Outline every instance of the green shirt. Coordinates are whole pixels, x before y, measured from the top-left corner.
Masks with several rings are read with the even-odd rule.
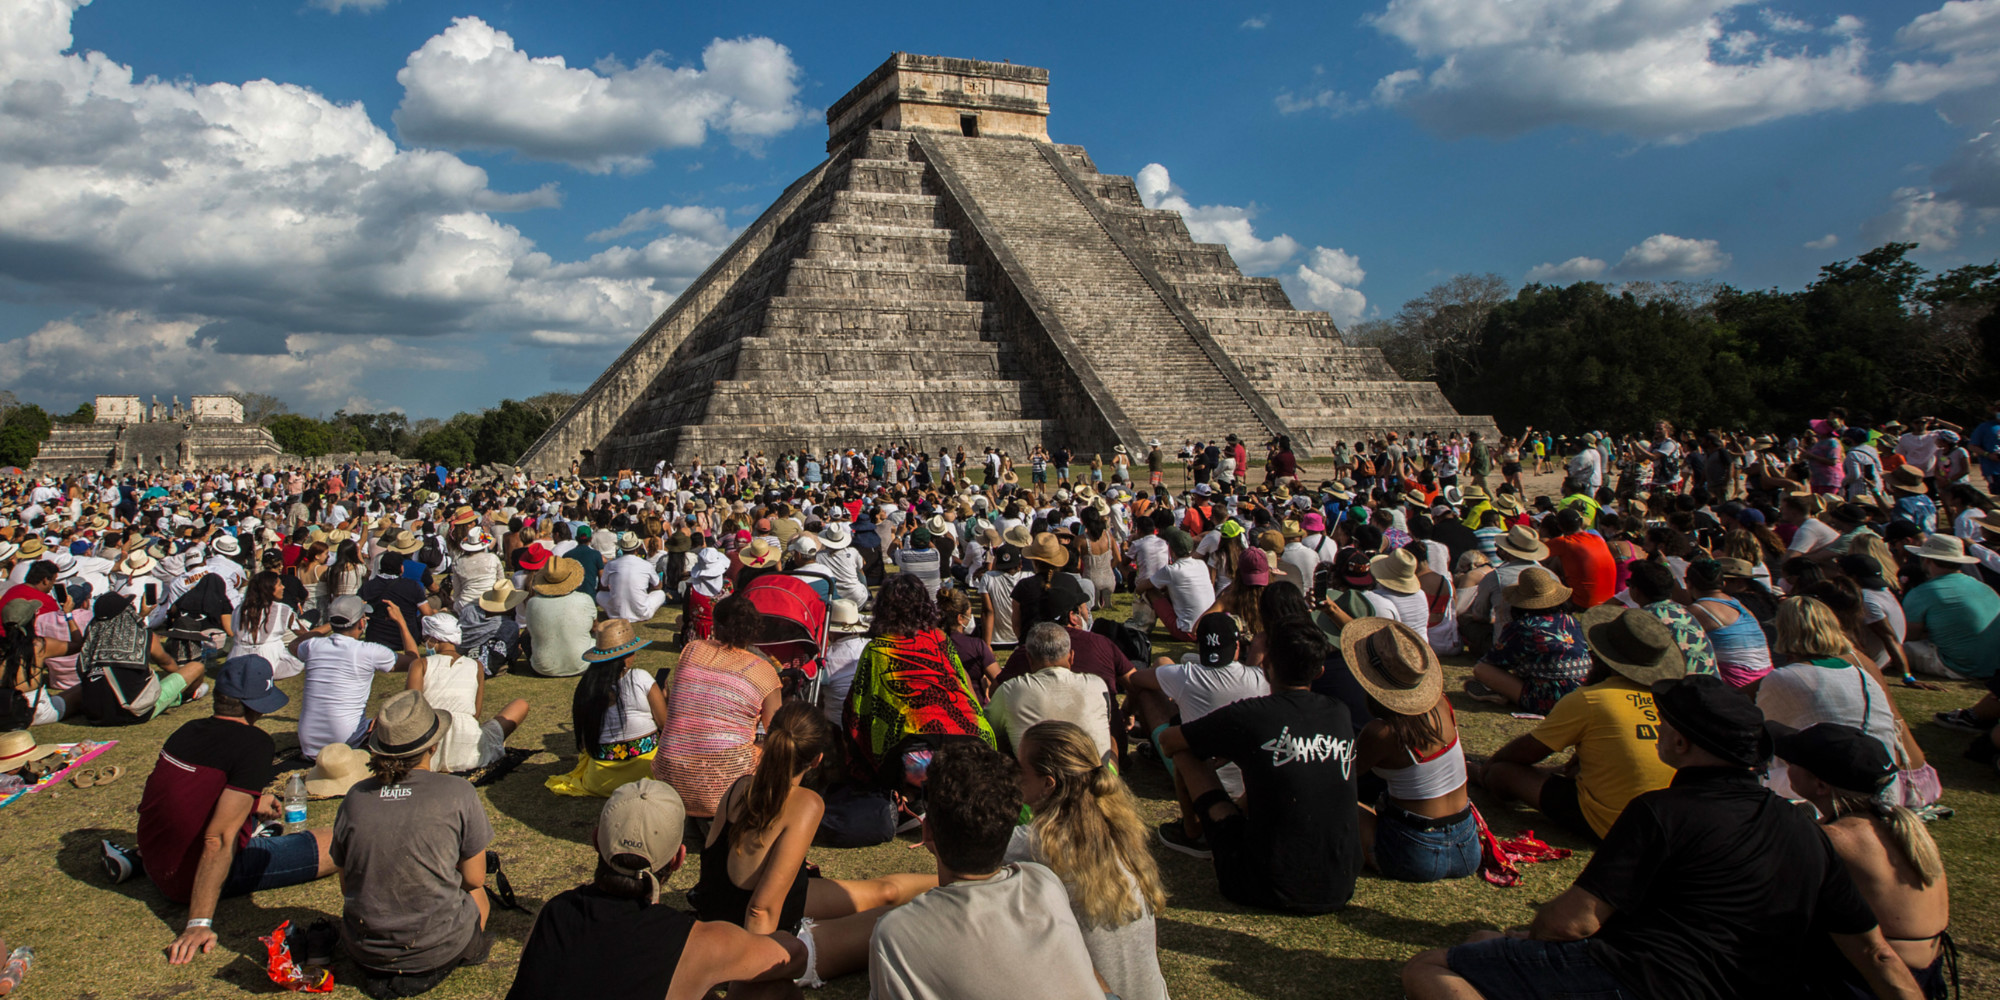
[[[1981,581],[1963,573],[1952,573],[1919,583],[1904,596],[1903,605],[1907,622],[1924,626],[1945,667],[1965,676],[1983,679],[2000,672],[2000,595]]]

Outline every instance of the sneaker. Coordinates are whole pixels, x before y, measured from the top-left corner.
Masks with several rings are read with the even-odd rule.
[[[901,821],[895,830],[897,834],[907,833],[919,829],[924,821],[925,816],[921,813],[906,813],[907,818]]]
[[[114,884],[120,884],[133,878],[140,868],[136,853],[125,848],[120,847],[107,840],[101,840],[101,859],[110,881]]]
[[[1198,837],[1191,838],[1186,834],[1182,822],[1177,819],[1159,824],[1157,828],[1160,841],[1165,847],[1191,857],[1202,859],[1209,859],[1213,857],[1212,851],[1204,838]]]
[[[327,918],[319,918],[305,929],[304,934],[303,964],[309,966],[332,966],[334,959],[335,947],[339,939],[339,933]]]
[[[1463,685],[1463,690],[1466,695],[1476,701],[1493,704],[1503,705],[1508,704],[1508,698],[1483,683],[1476,680],[1466,680]]]
[[[1946,728],[1971,733],[1984,733],[1989,731],[1995,726],[1995,721],[1982,719],[1967,708],[1961,708],[1946,712],[1934,713],[1934,721],[1939,725]]]

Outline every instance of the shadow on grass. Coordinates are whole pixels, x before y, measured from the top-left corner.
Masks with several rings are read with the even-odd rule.
[[[546,778],[568,772],[573,768],[577,752],[569,727],[565,725],[560,729],[543,734],[543,750],[556,758],[551,761],[531,760],[518,766],[503,779],[481,789],[494,809],[551,839],[580,844],[587,843],[603,805],[603,799],[560,795],[546,788]]]
[[[1401,961],[1387,959],[1346,958],[1316,948],[1287,948],[1254,934],[1163,918],[1157,921],[1159,947],[1209,961],[1206,973],[1256,996],[1273,997],[1322,996],[1335,983],[1354,985],[1380,983],[1374,995],[1397,996]]]

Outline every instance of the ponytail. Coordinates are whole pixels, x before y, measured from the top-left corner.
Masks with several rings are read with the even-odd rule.
[[[1935,885],[1945,874],[1939,850],[1922,819],[1911,809],[1876,798],[1867,798],[1836,790],[1833,803],[1835,817],[1866,814],[1887,825],[1889,834],[1898,851],[1917,873],[1920,884],[1926,888]]]
[[[1124,782],[1101,760],[1095,742],[1074,723],[1048,719],[1029,728],[1019,741],[1030,769],[1054,781],[1054,789],[1033,820],[1041,856],[1066,885],[1086,927],[1119,928],[1163,908],[1167,899],[1149,843],[1149,833]]]
[[[743,818],[729,827],[733,842],[746,835],[760,836],[779,819],[795,778],[799,777],[833,744],[832,726],[818,708],[804,702],[793,701],[781,706],[769,725],[759,764],[751,778]]]

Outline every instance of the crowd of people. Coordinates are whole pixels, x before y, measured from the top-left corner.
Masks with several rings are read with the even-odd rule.
[[[522,952],[513,997],[775,995],[864,972],[881,998],[1014,997],[1017,970],[1034,968],[1043,996],[1166,998],[1153,921],[1167,900],[1154,847],[1210,861],[1220,894],[1245,907],[1301,914],[1339,911],[1364,872],[1413,884],[1469,877],[1505,858],[1474,803],[1520,803],[1595,849],[1585,872],[1528,925],[1413,958],[1403,976],[1411,997],[1704,996],[1809,988],[1816,996],[1943,996],[1951,953],[1946,876],[1924,821],[1949,813],[1948,794],[1888,689],[1973,681],[1989,693],[1930,722],[1974,734],[1969,756],[2000,761],[2000,521],[1989,492],[2000,478],[2000,404],[1971,433],[1928,417],[1908,427],[1830,413],[1789,439],[1658,427],[1649,437],[1395,433],[1336,445],[1309,467],[1283,437],[1266,443],[1254,474],[1244,440],[1148,444],[1141,481],[1132,458],[1031,449],[1025,482],[1009,456],[887,447],[538,478],[416,466],[41,476],[0,484],[5,726],[177,724],[146,781],[134,845],[103,845],[112,878],[145,877],[188,915],[167,959],[184,964],[214,948],[217,901],[339,874],[344,910],[314,957],[344,951],[369,996],[417,996],[488,955],[491,906],[509,900],[482,799],[464,776],[500,762],[511,734],[542,704],[487,705],[486,680],[502,671],[565,679],[576,758],[549,793],[603,799],[588,882],[545,903]],[[341,800],[331,828],[286,830],[274,784],[286,755],[259,722],[293,700],[277,683],[298,675],[296,759],[314,796]],[[816,877],[810,848],[878,844],[913,832],[936,871],[855,881]],[[774,653],[755,594],[767,576],[819,601],[823,639],[801,656]],[[1530,731],[1499,747],[1466,747],[1456,711],[1480,702],[1537,720]],[[1171,781],[1178,815],[1149,829],[1123,777],[1150,767]],[[679,608],[675,667],[650,673],[635,662],[665,607]],[[659,902],[690,850],[702,858],[685,913]],[[1562,488],[1530,498],[1521,476],[1560,468]],[[1461,690],[1447,693],[1442,656],[1473,663]],[[0,760],[10,774],[41,752],[30,739]],[[1104,614],[1128,590],[1129,619]]]

